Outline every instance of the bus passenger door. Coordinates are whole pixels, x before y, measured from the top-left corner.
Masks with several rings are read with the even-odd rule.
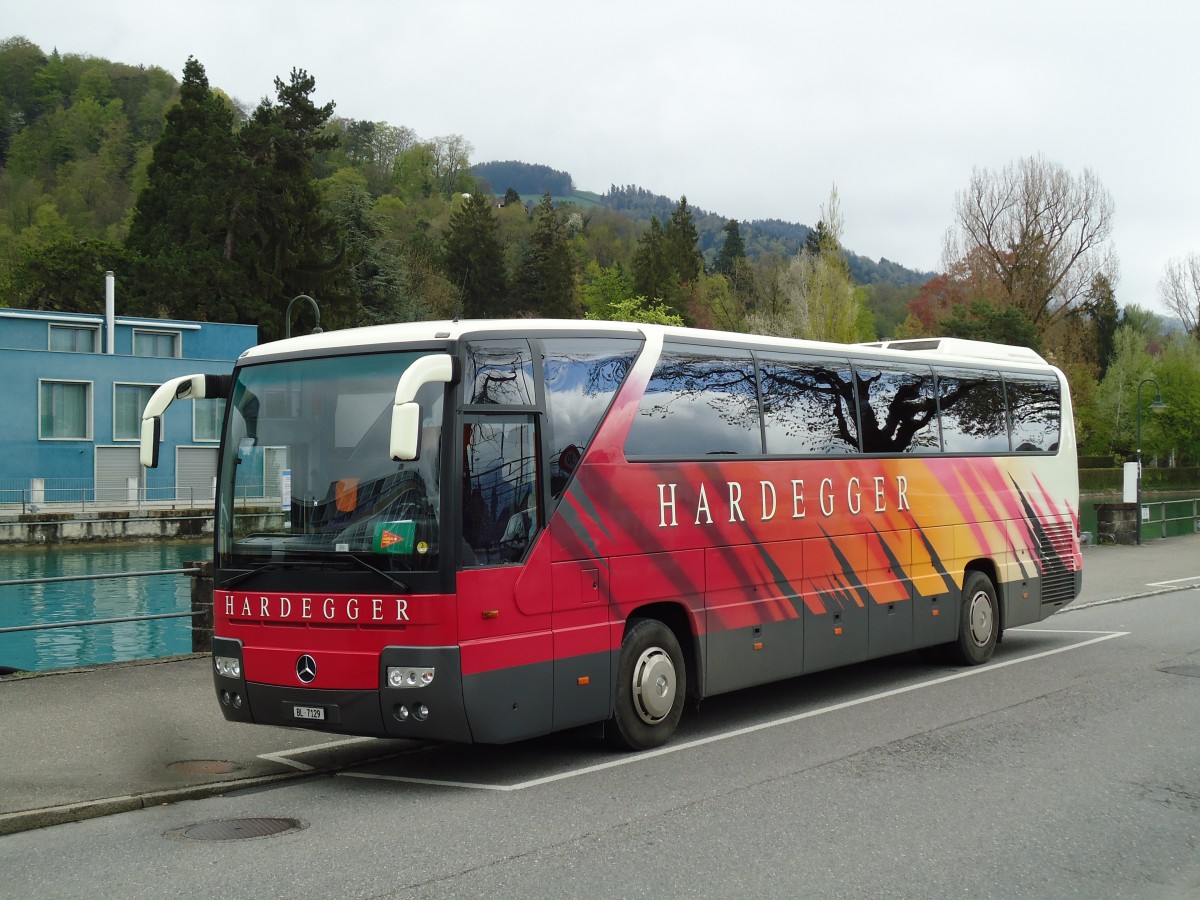
[[[553,665],[548,542],[538,540],[541,511],[538,505],[535,426],[532,414],[494,414],[467,416],[462,426],[461,515],[461,569],[457,574],[457,594],[464,700],[472,735],[475,741],[501,743],[546,733],[551,730]]]
[[[555,730],[603,720],[610,714],[610,675],[613,655],[610,649],[608,568],[601,559],[584,559],[554,563],[551,567],[551,592],[553,599],[553,643],[554,647],[553,726]]]

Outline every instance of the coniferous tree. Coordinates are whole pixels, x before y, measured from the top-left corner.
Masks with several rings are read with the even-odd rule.
[[[730,219],[723,228],[724,241],[715,261],[713,269],[717,273],[730,277],[735,274],[739,261],[744,261],[746,256],[744,242],[740,234],[739,222],[735,219]]]
[[[576,293],[574,265],[564,226],[553,206],[551,194],[545,193],[534,213],[534,230],[514,281],[513,294],[517,305],[544,317],[577,318],[582,312]]]
[[[698,248],[699,237],[685,196],[680,198],[678,205],[663,228],[663,251],[668,265],[675,270],[679,283],[692,284],[697,280],[703,268],[703,258]]]
[[[343,306],[349,305],[341,243],[323,207],[313,179],[313,157],[337,140],[322,130],[334,106],[315,107],[310,98],[316,82],[302,70],[293,70],[289,84],[276,78],[277,104],[264,99],[245,126],[235,135],[232,110],[210,88],[202,65],[190,58],[185,68],[179,105],[171,110],[147,174],[148,184],[140,195],[126,246],[139,258],[139,273],[131,288],[131,302],[141,313],[259,324],[260,339],[269,340],[283,334],[282,314],[291,298],[303,292],[324,301],[323,314],[334,327],[348,322]]]
[[[674,306],[679,296],[678,275],[667,259],[663,229],[657,217],[652,217],[649,229],[640,237],[631,262],[634,292],[653,300],[662,300]]]
[[[461,314],[466,317],[506,317],[511,311],[507,305],[507,290],[503,250],[498,237],[498,223],[490,202],[484,194],[470,194],[451,215],[445,243],[445,266],[447,277],[458,290],[461,302]]]
[[[137,258],[137,277],[130,280],[126,298],[133,310],[146,315],[162,314],[217,321],[254,321],[238,317],[243,300],[252,289],[226,256],[226,236],[231,228],[230,201],[242,179],[243,162],[238,156],[233,129],[233,112],[211,89],[202,64],[190,57],[185,65],[179,103],[167,113],[164,129],[147,172],[147,184],[138,197],[125,247]]]
[[[256,290],[244,301],[257,317],[240,321],[257,321],[268,339],[282,332],[282,316],[288,302],[299,293],[325,299],[323,314],[335,326],[347,317],[348,298],[343,290],[346,262],[334,224],[324,210],[314,178],[313,165],[315,155],[333,148],[339,139],[323,129],[333,111],[333,103],[318,108],[311,100],[316,80],[305,71],[293,69],[288,83],[276,78],[277,103],[264,98],[238,136],[244,183],[231,199],[230,228],[226,235],[226,257],[239,263]]]

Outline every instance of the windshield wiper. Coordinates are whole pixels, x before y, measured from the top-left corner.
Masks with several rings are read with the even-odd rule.
[[[344,560],[352,560],[360,566],[386,579],[406,593],[411,593],[412,589],[408,584],[385,571],[379,569],[360,557],[351,553],[340,552],[335,555],[319,560],[306,560],[300,559],[273,561],[243,572],[233,575],[215,586],[222,589],[228,589],[262,572],[295,569],[317,569],[342,568],[336,564]]]
[[[253,576],[266,571],[295,569],[300,568],[324,568],[323,564],[318,562],[299,560],[288,560],[286,561],[272,561],[246,571],[241,572],[228,578],[215,586],[222,589],[228,589],[241,582]]]
[[[377,574],[391,582],[405,592],[411,593],[412,589],[407,583],[395,577],[391,574],[376,567],[358,555],[351,553],[339,553],[334,557],[337,559],[349,558],[353,560],[363,567]]]

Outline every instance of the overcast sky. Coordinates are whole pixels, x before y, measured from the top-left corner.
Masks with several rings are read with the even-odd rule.
[[[1156,287],[1166,262],[1200,250],[1200,181],[1197,177],[1200,5],[1185,0],[946,2],[596,0],[585,5],[562,0],[360,0],[275,2],[207,0],[183,4],[166,0],[29,0],[5,5],[0,37],[22,35],[43,48],[165,68],[179,77],[189,54],[203,63],[211,83],[251,106],[296,66],[316,77],[318,102],[335,101],[337,115],[411,127],[422,139],[459,133],[473,145],[472,162],[514,159],[568,171],[580,189],[603,192],[612,184],[634,184],[740,221],[771,217],[813,225],[833,183],[839,192],[846,248],[875,259],[884,257],[917,270],[940,270],[943,238],[952,221],[955,194],[967,186],[974,167],[995,170],[1038,152],[1076,175],[1090,168],[1113,195],[1116,212],[1113,242],[1121,264],[1117,300],[1163,311]]]

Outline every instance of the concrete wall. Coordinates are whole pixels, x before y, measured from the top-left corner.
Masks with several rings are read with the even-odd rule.
[[[126,512],[110,512],[73,515],[67,514],[30,514],[10,517],[0,520],[0,546],[86,542],[156,540],[196,537],[213,534],[213,520],[211,510],[162,510],[133,514]],[[284,525],[280,512],[250,511],[245,514],[245,527],[257,531],[280,531]]]

